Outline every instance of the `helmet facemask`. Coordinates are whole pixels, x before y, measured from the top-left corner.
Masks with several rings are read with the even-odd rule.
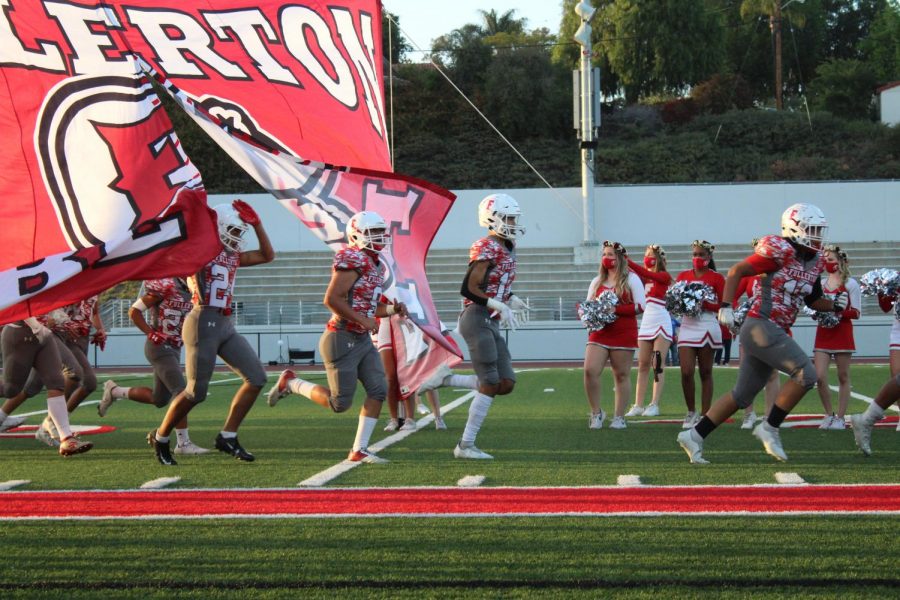
[[[245,243],[244,236],[250,227],[242,220],[235,209],[231,205],[224,204],[215,206],[214,209],[217,214],[217,222],[220,239],[224,247],[233,252],[242,252]]]
[[[369,211],[363,211],[353,216],[348,223],[346,233],[349,246],[380,253],[391,246],[391,236],[383,219],[376,213]]]
[[[805,204],[795,204],[788,208],[782,216],[782,236],[801,246],[808,248],[814,251],[820,251],[824,248],[828,227],[827,222],[822,211],[813,205]]]

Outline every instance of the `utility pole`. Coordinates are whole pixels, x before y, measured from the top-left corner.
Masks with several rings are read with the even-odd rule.
[[[594,138],[594,115],[595,93],[599,95],[599,90],[593,90],[594,75],[591,63],[592,55],[592,29],[589,22],[595,11],[594,7],[586,0],[582,0],[573,8],[581,20],[581,25],[573,37],[581,46],[580,81],[580,135],[583,218],[583,246],[596,246],[594,220],[594,154],[597,144]]]

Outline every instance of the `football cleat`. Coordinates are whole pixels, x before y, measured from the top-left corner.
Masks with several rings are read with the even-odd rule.
[[[112,396],[112,390],[118,385],[112,380],[107,380],[104,384],[101,400],[98,405],[97,412],[100,417],[105,417],[110,406],[117,399]]]
[[[432,375],[427,378],[420,386],[418,390],[421,393],[442,387],[446,378],[452,375],[450,368],[445,364],[441,364]]]
[[[91,442],[85,442],[72,435],[61,441],[58,450],[60,455],[65,457],[87,452],[92,449],[93,445]]]
[[[850,421],[853,431],[856,444],[865,456],[871,456],[871,435],[873,428],[873,424],[867,421],[864,414],[854,414],[850,416]]]
[[[752,430],[756,422],[757,417],[754,411],[750,410],[750,411],[745,412],[742,423],[739,429],[746,430]]]
[[[648,417],[654,417],[659,415],[659,408],[658,404],[652,403],[643,410],[643,416]]]
[[[243,448],[240,444],[237,437],[229,438],[224,438],[220,432],[215,439],[215,448],[224,453],[229,454],[241,461],[248,462],[252,462],[255,460],[255,456]]]
[[[267,402],[270,407],[274,407],[278,402],[281,399],[290,394],[290,390],[288,388],[288,382],[296,377],[294,371],[287,369],[282,371],[275,385],[267,392]]]
[[[153,449],[159,463],[166,466],[173,466],[177,464],[171,453],[169,442],[162,442],[156,439],[157,430],[153,429],[147,435],[147,442]]]
[[[788,457],[784,451],[781,443],[779,429],[772,427],[765,421],[756,426],[753,431],[753,435],[759,439],[763,444],[766,453],[780,461],[787,461]]]
[[[691,464],[709,464],[709,461],[702,457],[703,443],[703,439],[696,435],[693,429],[689,429],[679,433],[676,439],[679,444],[685,451],[689,457]]]
[[[368,464],[384,464],[391,461],[380,457],[370,452],[366,449],[360,449],[358,450],[351,450],[348,456],[347,460],[351,462],[360,462]]]
[[[26,417],[22,416],[18,416],[8,415],[0,424],[0,432],[4,432],[12,429],[21,425],[26,421]]]
[[[473,445],[465,447],[461,447],[458,443],[453,452],[455,458],[486,460],[495,458],[491,455],[482,451]]]
[[[38,428],[35,433],[35,439],[42,442],[51,447],[59,447],[60,443],[58,439],[58,434],[54,425],[51,420],[45,419]]]
[[[191,441],[186,442],[188,443],[181,444],[177,444],[174,450],[174,454],[187,455],[202,455],[210,452],[210,450],[198,446]]]

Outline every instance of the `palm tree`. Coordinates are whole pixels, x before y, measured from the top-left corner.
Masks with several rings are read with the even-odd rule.
[[[806,21],[805,16],[800,10],[792,9],[782,11],[795,1],[799,6],[805,0],[787,0],[783,5],[781,0],[743,0],[740,9],[741,16],[745,19],[761,15],[769,18],[770,28],[774,37],[775,81],[776,109],[780,110],[783,108],[782,91],[783,84],[782,79],[782,51],[781,47],[782,31],[781,25],[783,19],[787,19],[799,28],[803,27]]]
[[[510,9],[499,16],[495,8],[488,11],[480,10],[484,23],[482,30],[484,36],[487,37],[500,33],[519,34],[524,33],[525,26],[527,19],[517,19],[513,17],[517,9]]]

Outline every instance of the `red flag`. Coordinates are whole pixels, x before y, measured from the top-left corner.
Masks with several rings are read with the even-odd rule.
[[[390,321],[392,343],[401,395],[404,399],[414,392],[442,365],[452,368],[462,362],[461,352],[455,342],[448,334],[442,333],[444,339],[455,351],[450,351],[430,337],[424,336],[422,330],[411,320],[393,316]]]

